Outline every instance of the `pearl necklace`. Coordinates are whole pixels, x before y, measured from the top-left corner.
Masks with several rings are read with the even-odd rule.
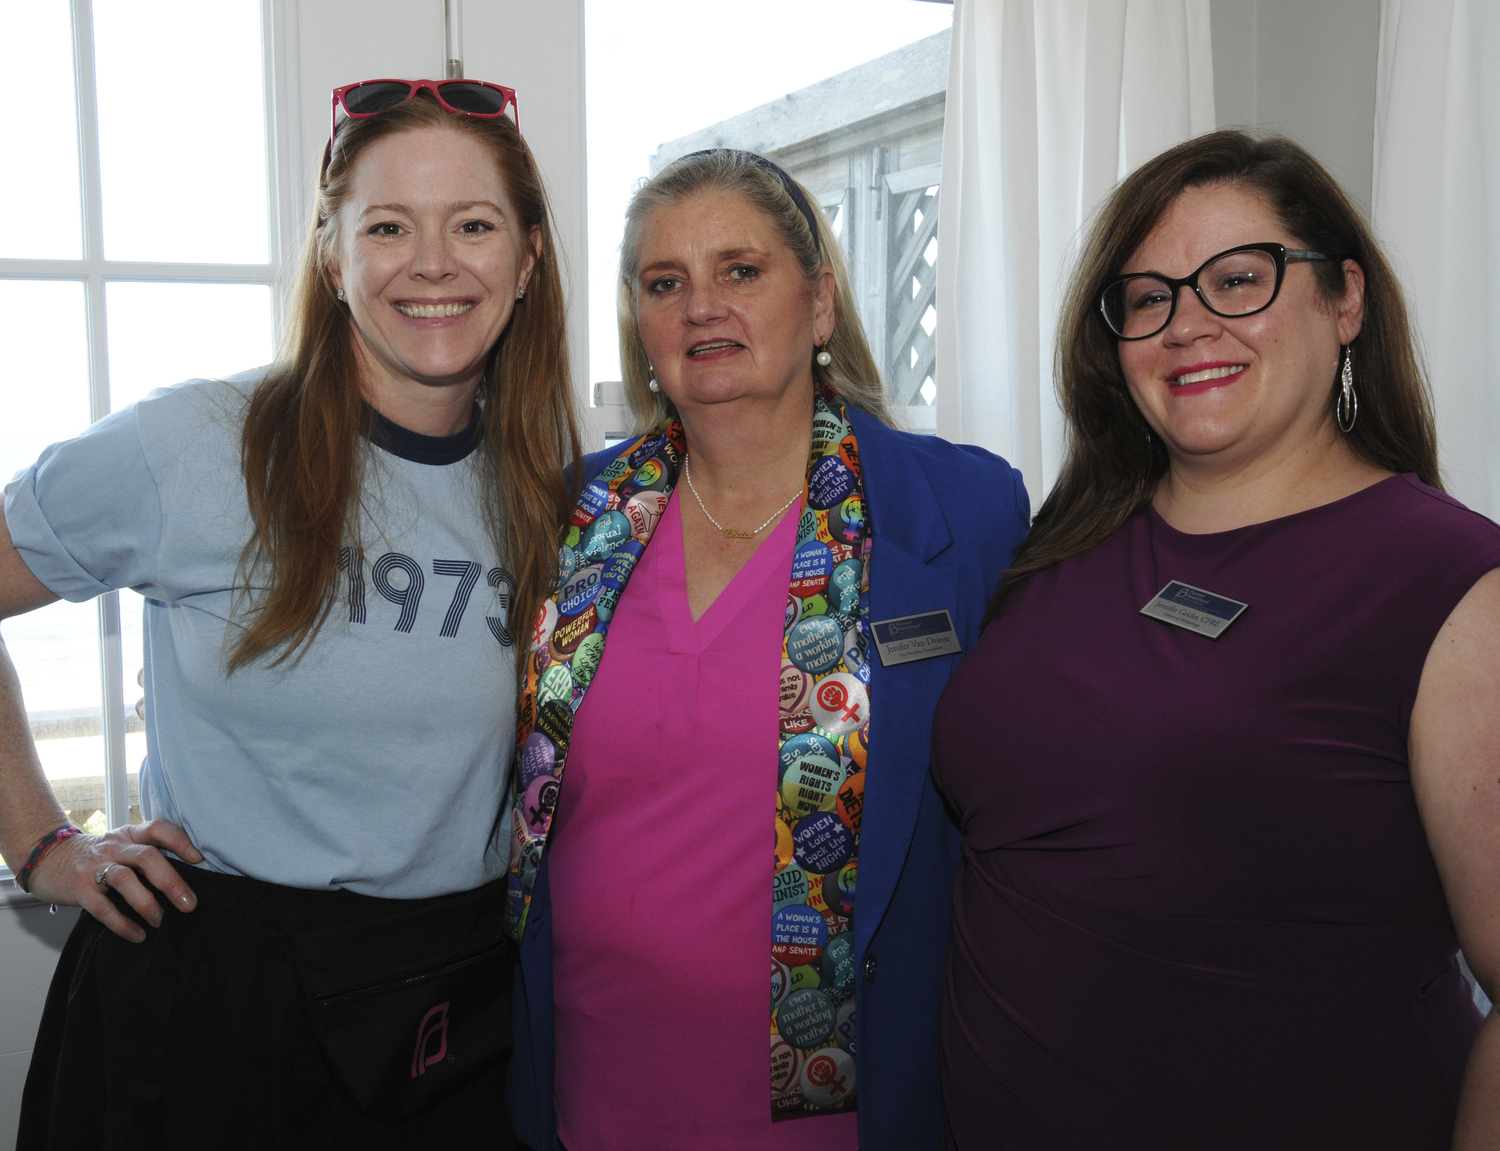
[[[803,493],[801,488],[781,507],[756,528],[749,532],[727,528],[720,524],[708,511],[695,487],[691,478],[690,455],[684,457],[684,472],[689,487],[703,513],[710,523],[727,538],[736,539],[752,539],[786,511]]]

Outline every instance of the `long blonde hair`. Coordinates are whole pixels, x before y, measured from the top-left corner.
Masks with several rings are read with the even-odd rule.
[[[738,195],[764,216],[797,261],[810,290],[814,291],[825,267],[835,276],[834,331],[822,348],[833,358],[828,366],[813,364],[814,382],[888,425],[893,424],[879,370],[855,308],[850,278],[836,238],[820,210],[812,210],[817,235],[785,187],[762,159],[749,152],[724,149],[690,155],[673,162],[639,188],[628,206],[621,250],[617,307],[621,364],[625,396],[640,432],[677,413],[664,393],[649,391],[650,365],[639,335],[635,291],[641,231],[646,217],[658,207],[678,204],[701,191],[722,191]],[[811,193],[797,183],[808,204],[818,203]]]
[[[374,416],[362,400],[350,315],[338,299],[327,265],[337,239],[336,223],[359,157],[378,140],[423,128],[451,131],[478,141],[495,158],[523,235],[537,234],[535,267],[505,331],[492,349],[479,395],[481,508],[490,536],[515,581],[510,630],[523,635],[555,581],[561,510],[570,499],[562,468],[581,453],[566,349],[565,304],[545,192],[532,154],[509,119],[482,120],[447,112],[424,92],[375,116],[345,121],[324,153],[316,187],[316,207],[300,258],[280,357],[250,399],[242,433],[242,464],[253,529],[240,561],[246,587],[252,571],[267,589],[245,608],[248,625],[229,650],[230,672],[274,652],[273,665],[298,657],[316,636],[335,599],[341,548],[357,528],[363,459]]]

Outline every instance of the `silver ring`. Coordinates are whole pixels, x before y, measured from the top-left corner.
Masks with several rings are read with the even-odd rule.
[[[94,879],[95,883],[101,886],[107,886],[107,875],[117,864],[113,862],[107,864],[95,874]]]

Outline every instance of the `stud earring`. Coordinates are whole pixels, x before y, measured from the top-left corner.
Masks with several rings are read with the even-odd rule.
[[[346,295],[345,290],[341,287],[336,288],[336,297],[341,302],[346,300]]]
[[[826,350],[819,350],[815,358],[817,363],[821,366],[827,367],[832,363],[832,355]]]
[[[524,299],[526,292],[526,286],[524,285],[519,286],[517,292],[517,299]]]
[[[1335,408],[1336,419],[1340,430],[1346,434],[1351,432],[1356,423],[1359,409],[1358,397],[1354,388],[1352,364],[1352,349],[1346,345],[1343,350],[1343,362],[1340,375],[1341,385]]]

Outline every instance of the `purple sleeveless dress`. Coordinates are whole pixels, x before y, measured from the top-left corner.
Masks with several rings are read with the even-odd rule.
[[[1148,508],[1093,550],[1030,578],[948,683],[935,718],[934,775],[964,834],[942,1011],[945,1124],[949,1147],[1025,1151],[1125,1149],[1447,1149],[1464,1062],[1481,1021],[1455,959],[1456,937],[1408,780],[1407,729],[1425,657],[1444,620],[1480,576],[1500,565],[1500,527],[1409,476],[1392,477],[1338,502],[1263,524],[1205,536],[1179,533]],[[1216,641],[1138,613],[1172,579],[1250,604]]]

